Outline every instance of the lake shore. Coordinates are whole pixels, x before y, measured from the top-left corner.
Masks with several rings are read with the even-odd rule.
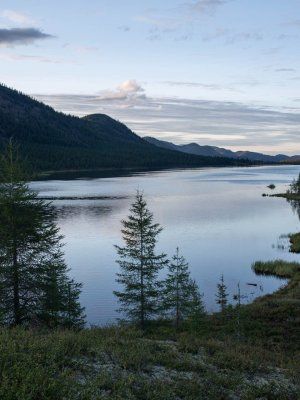
[[[253,267],[256,272],[289,279],[288,284],[273,294],[261,297],[250,304],[241,306],[238,310],[230,308],[224,313],[215,313],[205,318],[199,326],[184,325],[177,332],[169,322],[155,322],[143,332],[131,326],[116,326],[87,329],[80,331],[61,331],[51,332],[18,328],[12,329],[0,329],[0,343],[3,380],[0,389],[1,399],[11,399],[12,394],[18,398],[43,398],[52,400],[63,397],[67,400],[80,399],[155,399],[160,400],[180,398],[190,400],[201,397],[214,400],[222,398],[248,399],[265,398],[281,400],[297,400],[299,388],[298,358],[299,354],[298,335],[300,264],[276,261],[271,263],[258,263]]]

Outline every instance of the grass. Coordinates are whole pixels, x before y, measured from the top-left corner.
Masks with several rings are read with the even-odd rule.
[[[262,297],[252,303],[236,308],[229,307],[226,312],[209,315],[197,326],[187,323],[177,332],[168,321],[153,322],[144,332],[129,326],[122,326],[86,329],[79,332],[67,331],[38,331],[19,328],[9,329],[0,329],[0,400],[58,400],[92,400],[102,399],[129,400],[133,399],[150,400],[243,399],[269,399],[292,400],[298,398],[297,388],[299,359],[299,302],[300,264],[277,260],[269,263],[257,262],[252,266],[256,273],[276,276],[290,281],[274,294]]]
[[[269,195],[269,197],[280,197],[285,198],[289,200],[300,200],[300,194],[287,192],[285,193],[281,193]]]
[[[296,234],[292,234],[289,236],[291,245],[290,250],[295,253],[300,253],[300,233],[294,233]]]
[[[114,327],[85,330],[81,332],[57,332],[45,333],[16,329],[0,331],[1,353],[1,375],[0,398],[4,400],[83,399],[158,399],[227,399],[231,398],[254,399],[258,396],[273,399],[297,399],[295,378],[280,355],[262,347],[230,340],[210,339],[186,332],[176,333],[176,340],[158,340],[145,333],[129,328]]]

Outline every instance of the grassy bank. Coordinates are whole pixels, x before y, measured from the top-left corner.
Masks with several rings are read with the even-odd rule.
[[[1,375],[0,398],[4,400],[61,399],[69,400],[112,399],[174,400],[215,399],[297,399],[297,367],[299,363],[299,339],[300,264],[276,261],[268,263],[256,263],[253,267],[257,273],[277,276],[289,280],[287,285],[274,294],[262,297],[250,304],[237,309],[231,308],[224,314],[219,313],[208,316],[199,325],[187,324],[179,331],[175,331],[171,324],[166,322],[152,324],[145,332],[129,327],[115,327],[88,329],[78,332],[67,331],[45,332],[18,328],[0,330],[0,367]]]
[[[287,192],[288,193],[282,193],[267,195],[270,197],[277,197],[286,198],[288,200],[293,200],[300,201],[300,195],[295,193],[291,193]]]
[[[300,253],[300,233],[294,233],[296,234],[291,234],[289,237],[291,245],[291,252],[298,253]]]

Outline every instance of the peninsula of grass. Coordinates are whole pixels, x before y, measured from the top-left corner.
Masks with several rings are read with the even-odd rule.
[[[252,266],[257,274],[277,276],[289,282],[283,281],[284,286],[273,294],[259,298],[252,303],[238,307],[230,307],[223,313],[210,314],[197,324],[187,323],[177,331],[169,321],[155,321],[143,331],[133,327],[120,325],[111,327],[86,329],[79,331],[49,331],[22,328],[0,329],[0,399],[5,400],[58,400],[100,400],[104,399],[123,400],[141,400],[250,399],[297,400],[299,392],[299,375],[297,370],[299,366],[300,264],[278,260],[271,262],[257,262]]]
[[[288,200],[293,200],[300,201],[300,194],[298,193],[293,193],[288,192],[284,193],[280,193],[267,195],[270,197],[279,197],[286,198]]]
[[[297,233],[289,235],[289,239],[291,244],[290,251],[294,253],[300,253],[300,233]]]

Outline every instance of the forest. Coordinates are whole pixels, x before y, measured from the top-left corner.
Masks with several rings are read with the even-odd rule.
[[[0,397],[5,400],[20,399],[144,399],[195,399],[201,397],[208,399],[297,399],[299,392],[299,327],[300,263],[278,260],[267,262],[258,261],[251,266],[257,274],[274,276],[286,279],[287,283],[275,293],[261,297],[251,303],[243,304],[244,295],[238,285],[235,296],[230,300],[226,284],[226,276],[222,275],[216,288],[215,299],[219,312],[207,313],[200,289],[191,276],[188,264],[178,247],[171,258],[157,251],[157,241],[162,228],[154,219],[142,192],[137,192],[126,219],[122,223],[123,246],[116,246],[116,258],[119,268],[116,278],[120,288],[115,294],[120,304],[120,323],[105,327],[89,327],[85,325],[84,309],[80,304],[81,284],[71,279],[64,258],[61,236],[55,222],[55,211],[50,203],[40,199],[27,185],[30,178],[14,143],[10,141],[1,159],[0,202],[0,348]],[[299,193],[300,176],[291,185],[288,194],[293,196]],[[165,279],[159,278],[159,272],[162,268],[167,271]]]
[[[4,85],[0,85],[0,145],[3,150],[11,137],[20,144],[20,153],[35,172],[48,171],[79,170],[93,170],[107,168],[142,168],[147,169],[181,167],[251,165],[248,160],[233,160],[226,158],[196,156],[159,148],[145,141],[120,122],[115,120],[104,114],[95,114],[80,118],[58,112],[46,105]]]

